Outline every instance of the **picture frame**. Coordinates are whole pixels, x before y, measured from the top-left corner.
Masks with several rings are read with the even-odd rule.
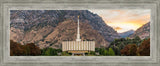
[[[0,0],[1,7],[0,28],[0,66],[46,66],[92,66],[105,66],[107,65],[114,66],[159,66],[160,64],[160,39],[160,28],[159,30],[160,20],[160,0],[114,0],[81,0],[83,1],[77,0],[52,0],[44,0],[46,1],[38,0],[34,0],[36,1],[30,0],[22,1],[12,0],[8,0],[6,1]],[[151,22],[150,27],[151,25],[150,36],[151,40],[150,52],[150,56],[10,56],[9,51],[10,53],[10,40],[9,42],[10,33],[9,28],[10,30],[10,10],[84,10],[87,9],[151,9]]]

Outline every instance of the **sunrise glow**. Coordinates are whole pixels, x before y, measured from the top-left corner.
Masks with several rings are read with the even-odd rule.
[[[109,9],[111,10],[107,9],[101,10],[96,9],[98,10],[93,9],[95,10],[89,10],[92,12],[99,15],[105,22],[105,23],[113,28],[119,33],[125,32],[129,30],[136,30],[143,25],[149,22],[150,20],[150,10],[148,9],[128,9],[124,10],[124,9],[117,10]]]

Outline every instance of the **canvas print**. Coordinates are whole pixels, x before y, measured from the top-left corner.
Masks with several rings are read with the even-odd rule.
[[[10,56],[150,56],[150,15],[151,13],[149,9],[90,9],[88,10],[10,10]]]

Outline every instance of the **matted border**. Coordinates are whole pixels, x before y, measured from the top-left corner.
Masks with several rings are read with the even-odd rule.
[[[160,65],[160,61],[159,63],[160,58],[159,54],[160,50],[160,45],[158,45],[160,42],[160,41],[158,41],[160,38],[160,29],[158,29],[160,24],[159,21],[160,20],[159,14],[160,14],[159,9],[160,9],[159,0],[114,0],[82,0],[84,1],[76,0],[77,1],[71,0],[63,0],[57,1],[59,0],[51,1],[50,0],[44,1],[35,0],[35,1],[30,0],[22,1],[17,1],[9,0],[7,1],[1,1],[1,14],[0,31],[0,62],[1,62],[0,66],[3,65],[10,66],[10,65],[14,66],[19,65],[24,65],[28,66],[35,65],[41,66],[46,65],[60,65],[64,66],[69,65],[91,65],[95,66],[104,65],[127,65],[125,66],[132,65],[141,65],[139,66],[146,65]],[[151,44],[151,51],[150,56],[11,56],[9,55],[10,47],[9,37],[10,35],[10,10],[58,10],[76,10],[95,9],[151,9],[151,26],[150,30]]]

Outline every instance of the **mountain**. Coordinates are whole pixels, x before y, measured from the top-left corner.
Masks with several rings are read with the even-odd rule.
[[[131,30],[121,33],[118,34],[123,38],[128,37],[134,33],[134,30]]]
[[[50,47],[57,48],[61,48],[61,41],[70,40],[75,40],[76,38],[77,15],[80,15],[80,21],[81,39],[84,40],[95,40],[96,42],[96,47],[100,47],[103,46],[108,47],[109,43],[115,39],[116,38],[120,38],[117,32],[111,27],[106,24],[105,23],[102,19],[101,17],[96,14],[94,14],[91,12],[87,10],[11,10],[11,15],[10,20],[11,18],[10,27],[10,39],[19,43],[24,44],[33,42],[34,43],[41,48]]]
[[[134,38],[134,37],[138,36],[142,39],[148,38],[150,35],[150,22],[149,22],[145,24],[141,27],[136,30],[130,37],[130,38]]]
[[[57,48],[54,46],[59,46],[57,45],[61,44],[62,41],[68,41],[66,40],[71,41],[75,41],[77,37],[76,34],[77,36],[77,23],[73,21],[69,20],[65,20],[65,21],[59,24],[52,33],[49,34],[44,40],[44,42],[51,43],[53,44],[52,47]],[[107,48],[109,44],[110,43],[106,41],[102,35],[99,35],[101,34],[97,32],[99,31],[92,29],[92,28],[88,23],[84,23],[80,22],[80,31],[81,39],[82,41],[86,41],[90,40],[90,41],[94,40],[96,43],[96,47],[104,46],[103,45],[104,43]]]

